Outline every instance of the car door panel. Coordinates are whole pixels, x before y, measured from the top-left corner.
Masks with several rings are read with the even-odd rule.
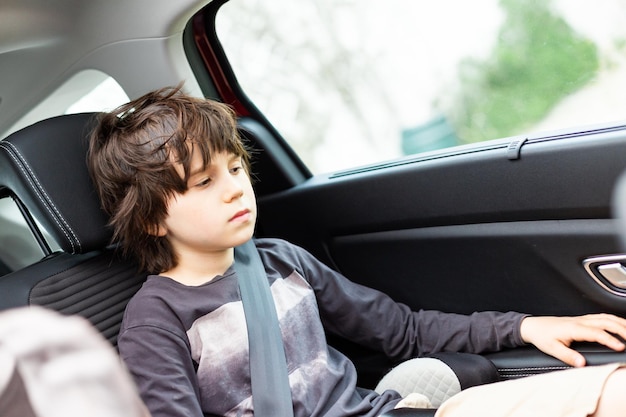
[[[626,315],[626,299],[607,291],[597,284],[583,268],[582,261],[588,257],[621,253],[616,224],[611,218],[611,203],[614,183],[626,166],[626,132],[621,129],[601,129],[581,133],[532,138],[524,142],[519,155],[509,147],[510,141],[501,141],[420,155],[365,168],[314,177],[286,191],[259,197],[259,234],[285,238],[303,246],[354,281],[380,290],[411,307],[465,313],[484,310],[519,311],[531,314],[553,314],[564,315],[606,312]],[[374,375],[387,365],[368,351],[339,341],[339,345],[353,358],[364,375]],[[522,349],[508,355],[506,363],[537,363],[536,349]]]
[[[525,145],[520,160],[507,160],[505,144],[463,149],[454,153],[441,152],[420,157],[404,159],[373,167],[327,175],[319,175],[286,192],[261,198],[260,204],[264,217],[260,219],[263,227],[273,231],[297,236],[300,230],[312,233],[312,239],[300,238],[312,242],[319,237],[342,236],[361,232],[397,230],[415,227],[528,220],[609,218],[611,197],[615,180],[625,166],[623,155],[626,148],[626,141],[623,136],[613,133],[599,136],[535,142]],[[299,228],[296,233],[288,233],[294,227]]]
[[[379,289],[414,308],[438,309],[452,312],[467,313],[483,310],[512,310],[537,314],[582,314],[593,311],[623,312],[626,300],[605,291],[584,271],[581,260],[591,254],[611,253],[616,250],[612,232],[614,225],[611,220],[575,220],[555,221],[547,220],[432,227],[338,237],[331,240],[329,248],[340,270],[350,277],[359,277],[359,282]]]
[[[312,178],[289,190],[259,197],[259,230],[261,235],[279,236],[301,244],[354,280],[401,295],[403,286],[419,280],[420,286],[430,284],[420,302],[432,307],[468,311],[484,307],[518,307],[536,314],[582,312],[590,308],[587,299],[601,299],[601,309],[620,310],[616,298],[599,292],[580,264],[585,257],[619,252],[616,226],[611,219],[611,202],[614,183],[626,166],[626,140],[621,132],[604,132],[593,135],[532,142],[525,145],[519,160],[508,160],[503,145],[473,149],[465,148],[462,152],[395,161],[384,166]],[[543,303],[539,290],[550,284],[566,291],[574,286],[586,296],[578,303]],[[463,303],[445,301],[455,292],[453,284],[468,290],[476,284],[477,298]],[[431,293],[436,287],[445,288],[445,298]],[[417,305],[413,297],[405,295],[409,304]],[[561,299],[573,296],[570,291],[560,294]],[[391,267],[395,277],[391,282],[387,274]],[[515,288],[515,297],[508,295]]]

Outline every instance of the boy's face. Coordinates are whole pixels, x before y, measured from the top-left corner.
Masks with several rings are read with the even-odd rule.
[[[209,254],[232,248],[249,240],[253,235],[256,218],[256,201],[249,176],[245,169],[240,157],[227,153],[217,153],[212,156],[211,163],[203,171],[201,154],[194,152],[191,167],[191,173],[188,183],[188,190],[183,194],[176,194],[168,200],[168,215],[159,228],[158,235],[167,237],[181,261],[185,260],[185,254]],[[179,172],[182,177],[182,167],[178,166]]]

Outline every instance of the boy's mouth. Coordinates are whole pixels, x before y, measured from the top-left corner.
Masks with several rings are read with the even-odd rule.
[[[230,218],[229,221],[234,221],[247,219],[251,213],[249,209],[244,209],[239,211],[235,214],[235,215]]]

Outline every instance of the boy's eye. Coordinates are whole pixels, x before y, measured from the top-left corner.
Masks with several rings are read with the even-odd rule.
[[[202,187],[206,186],[211,182],[211,178],[207,178],[209,177],[206,178],[199,182],[194,186],[198,187]]]
[[[236,174],[240,172],[243,168],[244,167],[240,166],[236,165],[238,166],[234,166],[230,169],[231,173]]]

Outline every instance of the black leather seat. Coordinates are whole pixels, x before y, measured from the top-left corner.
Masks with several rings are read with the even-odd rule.
[[[83,315],[114,344],[126,304],[145,279],[145,274],[140,273],[134,263],[120,258],[113,248],[108,247],[111,234],[88,174],[86,163],[87,137],[94,118],[94,114],[75,114],[48,119],[16,132],[0,142],[0,195],[9,195],[49,233],[62,250],[51,254],[46,244],[42,242],[42,248],[46,256],[37,263],[0,277],[0,310],[34,304],[43,306],[68,314]],[[36,222],[30,224],[35,235],[42,235]]]

